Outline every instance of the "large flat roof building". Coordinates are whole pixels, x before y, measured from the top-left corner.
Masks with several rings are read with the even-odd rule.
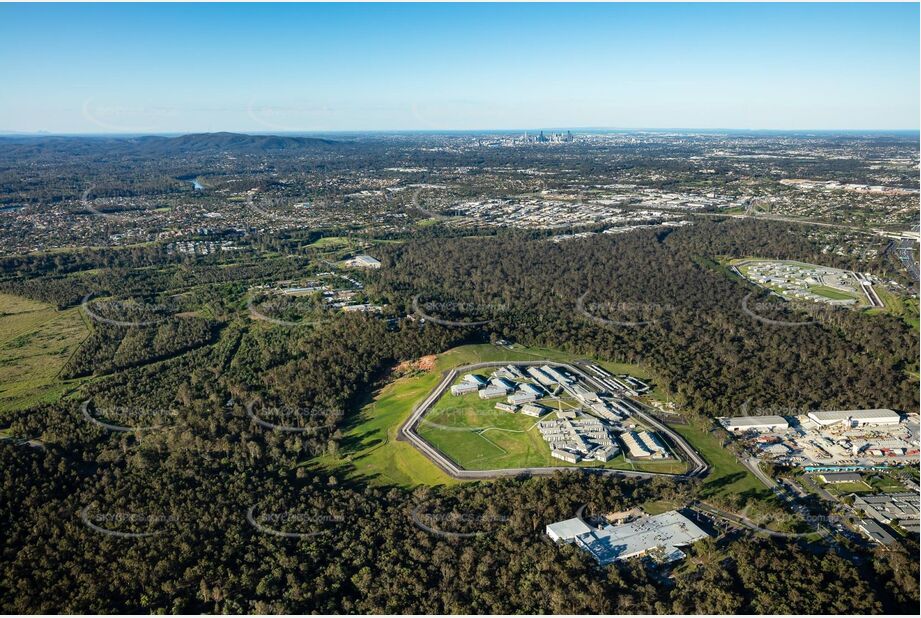
[[[533,393],[519,392],[518,393],[514,393],[508,396],[507,401],[511,404],[515,405],[519,405],[532,402],[536,400],[536,397]]]
[[[900,492],[896,493],[873,495],[867,495],[855,494],[853,505],[855,509],[859,509],[876,520],[884,523],[888,523],[905,519],[909,520],[918,518],[921,505],[921,499],[917,493],[911,492]]]
[[[901,420],[901,416],[895,411],[888,409],[868,409],[866,410],[822,411],[809,412],[807,416],[813,421],[822,426],[832,425],[838,423],[846,423],[853,426],[873,424],[887,425],[898,424]]]
[[[358,255],[347,261],[347,265],[356,267],[377,269],[381,267],[380,261],[368,255]]]
[[[551,452],[551,456],[558,459],[571,463],[578,463],[581,458],[580,454],[573,453],[569,451],[558,449],[553,449]]]
[[[721,423],[727,430],[735,432],[754,431],[770,432],[789,429],[789,422],[783,416],[747,416],[745,417],[734,417],[722,419]]]
[[[872,541],[884,546],[892,545],[896,543],[896,539],[882,528],[877,522],[871,519],[862,519],[857,523],[858,528]]]
[[[592,528],[587,525],[584,521],[578,518],[574,518],[550,524],[546,526],[546,533],[554,542],[572,542],[576,536],[587,533],[592,531]]]
[[[539,368],[531,366],[526,368],[527,375],[529,375],[539,383],[545,386],[552,386],[556,383],[554,380]]]
[[[489,399],[506,396],[507,391],[504,387],[491,385],[479,391],[479,397],[482,399]]]
[[[466,382],[466,381],[451,386],[450,390],[451,394],[456,396],[474,392],[478,391],[479,388],[477,384],[472,382]]]
[[[658,515],[643,517],[629,523],[586,532],[575,536],[575,543],[593,556],[598,563],[603,566],[618,561],[646,555],[654,552],[658,558],[665,562],[669,562],[683,558],[685,554],[679,549],[710,535],[677,511],[669,511]]]

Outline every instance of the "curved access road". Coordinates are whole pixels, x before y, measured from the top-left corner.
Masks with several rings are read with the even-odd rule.
[[[442,381],[425,399],[414,408],[411,415],[398,431],[397,439],[408,441],[447,474],[453,478],[465,480],[479,480],[526,475],[541,476],[553,475],[558,472],[581,472],[639,478],[649,478],[658,477],[679,479],[699,476],[706,472],[708,465],[680,436],[643,412],[636,415],[669,437],[679,449],[687,455],[695,467],[683,474],[670,474],[595,467],[560,466],[497,469],[489,470],[468,470],[461,467],[443,453],[423,439],[416,431],[423,416],[444,393],[455,380],[458,374],[486,367],[499,367],[511,364],[529,366],[549,365],[566,369],[594,386],[598,384],[573,365],[546,360],[534,361],[492,361],[459,366],[445,372]],[[631,400],[637,407],[641,405]]]
[[[805,538],[810,536],[815,533],[790,533],[777,531],[762,527],[746,517],[700,502],[695,502],[687,507],[705,515],[722,519],[755,532],[763,533],[776,538],[792,539],[795,538]],[[820,529],[819,534],[825,535]]]

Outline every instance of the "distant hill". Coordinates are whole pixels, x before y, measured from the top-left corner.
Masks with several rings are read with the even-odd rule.
[[[165,157],[224,152],[236,154],[293,153],[327,149],[338,146],[340,142],[320,138],[267,135],[254,135],[224,132],[182,135],[177,137],[153,136],[130,137],[88,136],[0,136],[0,154],[31,156],[46,154],[77,155],[118,155],[143,158],[153,156]]]
[[[307,150],[325,147],[337,144],[335,141],[316,138],[267,135],[253,135],[225,132],[182,135],[177,137],[148,136],[130,140],[136,144],[139,150],[155,154],[174,154],[197,153],[208,151],[257,152]]]

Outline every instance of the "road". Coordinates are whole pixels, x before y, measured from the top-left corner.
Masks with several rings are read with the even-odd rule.
[[[899,240],[894,250],[896,256],[901,262],[914,282],[919,282],[919,266],[914,257],[914,251],[917,241],[908,238],[904,238]]]
[[[646,479],[656,477],[677,479],[703,475],[708,469],[708,464],[679,436],[656,420],[645,414],[639,414],[640,418],[670,437],[678,448],[684,452],[695,465],[693,469],[681,475],[613,469],[609,468],[557,466],[547,467],[516,468],[489,470],[467,470],[459,466],[448,457],[419,436],[416,430],[425,412],[439,399],[455,380],[458,374],[486,367],[499,367],[507,365],[511,361],[492,361],[460,366],[447,371],[438,386],[419,404],[415,407],[411,415],[398,431],[398,439],[406,440],[412,444],[452,478],[468,480],[477,480],[526,475],[542,476],[551,475],[557,472],[571,472],[578,471],[596,474],[611,475]],[[537,361],[514,361],[515,365],[537,366],[546,364],[555,367],[562,367],[588,380],[587,376],[571,364],[561,363],[545,360]],[[590,384],[597,384],[589,379]]]
[[[766,534],[773,537],[786,539],[797,538],[804,538],[809,536],[814,533],[790,533],[777,531],[759,526],[754,522],[743,516],[700,502],[693,502],[688,508],[708,516],[720,518],[753,531]],[[819,534],[824,534],[821,530]]]

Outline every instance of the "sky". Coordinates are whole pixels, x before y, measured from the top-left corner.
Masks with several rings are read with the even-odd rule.
[[[248,4],[72,5],[0,4],[0,132],[105,133],[155,133],[229,131],[260,133],[296,132],[582,128],[718,128],[796,130],[919,129],[919,4],[864,4]]]

